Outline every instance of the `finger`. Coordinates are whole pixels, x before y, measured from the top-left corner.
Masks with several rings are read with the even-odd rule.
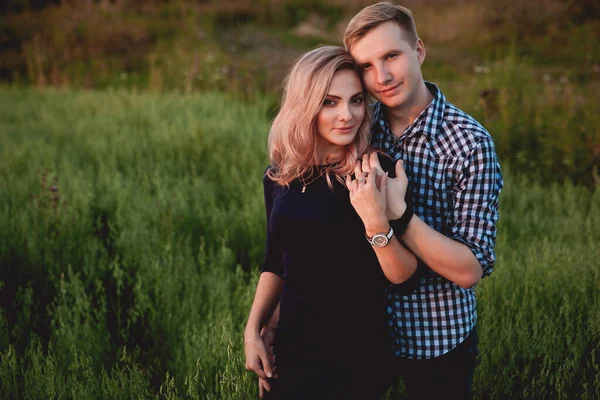
[[[262,399],[263,396],[265,391],[270,393],[271,387],[269,383],[268,380],[259,379],[259,394]]]
[[[370,161],[370,157],[368,153],[365,153],[362,158],[362,170],[367,173],[371,171]]]
[[[386,171],[385,173],[383,173],[379,174],[379,178],[377,184],[379,191],[384,192],[385,192],[385,189],[383,181],[386,180],[387,180],[388,174]]]
[[[357,160],[355,164],[355,169],[354,171],[356,180],[361,179],[364,177],[364,173],[362,169],[362,162],[358,160]]]
[[[275,372],[275,359],[274,350],[274,346],[270,346],[269,349],[269,356],[272,368],[273,368],[273,372]]]
[[[350,199],[353,196],[355,188],[355,183],[356,181],[351,179],[350,175],[346,176],[346,184],[347,188],[349,191]]]
[[[387,182],[388,174],[386,171],[386,173],[382,175],[380,186],[380,191],[383,193],[387,193]]]
[[[398,160],[395,167],[396,175],[396,177],[400,177],[402,179],[407,179],[406,172],[405,174],[404,164],[403,160]]]
[[[366,180],[365,185],[371,187],[376,187],[376,185],[378,178],[378,173],[377,169],[373,169],[370,173],[368,179]]]
[[[377,152],[373,152],[370,156],[370,165],[371,169],[374,169],[375,168],[380,170],[381,171],[383,170],[381,165],[379,161],[379,158]]]
[[[262,379],[266,379],[268,377],[267,376],[261,365],[261,364],[260,360],[256,360],[256,361],[246,367],[248,370],[254,372],[258,377]]]
[[[262,381],[263,387],[267,392],[270,392],[271,390],[271,386],[268,381],[269,380],[264,380]]]
[[[259,355],[261,359],[263,369],[266,376],[267,377],[271,378],[273,375],[271,364],[269,360],[269,358],[266,353],[262,353],[264,354],[259,354]],[[267,378],[262,378],[265,379]]]

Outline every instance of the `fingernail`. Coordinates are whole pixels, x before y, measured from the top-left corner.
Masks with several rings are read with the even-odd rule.
[[[271,372],[267,372],[267,375],[270,379],[272,377],[272,373]]]

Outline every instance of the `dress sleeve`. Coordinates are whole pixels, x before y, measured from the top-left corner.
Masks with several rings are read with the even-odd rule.
[[[477,145],[463,164],[462,171],[454,189],[454,207],[450,230],[450,237],[468,246],[483,268],[483,278],[491,273],[495,263],[495,256],[496,226],[499,216],[499,195],[503,185],[503,179],[492,139],[484,138]]]
[[[270,166],[267,169],[263,178],[264,196],[266,212],[266,243],[262,268],[262,272],[270,272],[278,275],[279,276],[283,276],[283,272],[282,251],[278,241],[272,230],[271,215],[273,207],[275,191],[275,184],[266,174]]]

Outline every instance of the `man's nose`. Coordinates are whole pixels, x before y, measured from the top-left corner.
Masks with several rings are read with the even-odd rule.
[[[391,80],[391,76],[389,68],[384,64],[377,68],[376,83],[381,86],[384,86],[388,84]]]

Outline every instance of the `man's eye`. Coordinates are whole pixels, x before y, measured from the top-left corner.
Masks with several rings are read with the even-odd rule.
[[[393,59],[397,57],[397,54],[388,54],[387,59]]]
[[[370,64],[365,64],[363,65],[362,65],[361,69],[364,71],[368,70],[371,66]]]

